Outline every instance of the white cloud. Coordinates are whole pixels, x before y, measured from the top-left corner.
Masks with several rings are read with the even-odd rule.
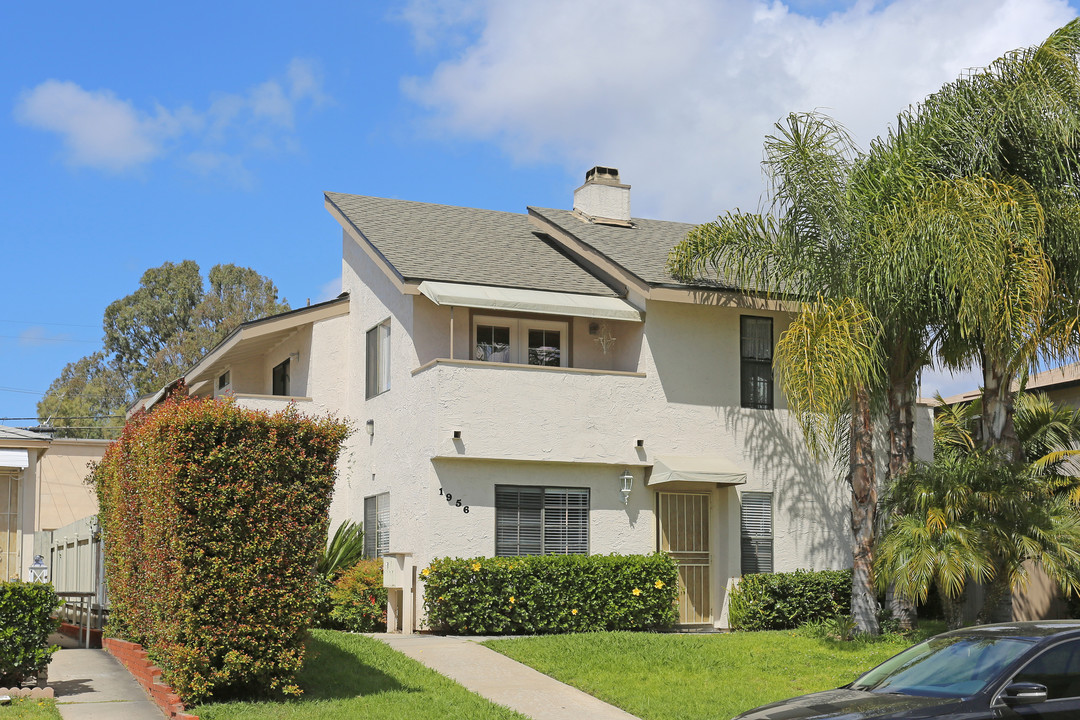
[[[1076,15],[1063,0],[899,0],[889,3],[861,0],[822,19],[796,13],[783,4],[734,0],[683,0],[677,4],[643,0],[554,0],[532,3],[476,2],[448,13],[426,0],[412,3],[402,17],[412,24],[418,42],[453,42],[453,27],[434,33],[434,24],[456,20],[471,42],[425,77],[405,80],[404,91],[432,111],[431,131],[496,142],[517,162],[558,164],[577,175],[597,163],[618,167],[624,181],[634,185],[634,214],[700,222],[732,207],[756,208],[763,185],[760,169],[763,138],[787,112],[823,109],[848,127],[862,145],[885,130],[900,109],[922,98],[969,67],[984,65],[1009,49],[1036,43]],[[822,4],[808,1],[799,5],[819,12]]]
[[[266,80],[243,93],[216,94],[205,111],[199,112],[186,106],[171,110],[155,103],[150,111],[142,111],[131,101],[118,99],[111,90],[89,91],[70,81],[47,80],[21,96],[15,106],[15,117],[21,124],[58,134],[63,141],[67,163],[117,172],[141,167],[170,152],[175,144],[180,150],[181,164],[204,174],[215,173],[246,186],[251,179],[242,162],[246,153],[295,149],[296,143],[292,133],[297,111],[303,104],[318,107],[331,101],[323,90],[318,64],[310,60],[292,59],[283,78]]]
[[[158,105],[153,114],[139,112],[130,102],[118,99],[111,91],[87,91],[72,82],[48,80],[22,96],[16,107],[16,118],[25,125],[55,132],[63,137],[69,163],[78,166],[91,166],[113,171],[120,171],[149,162],[162,152],[164,141],[181,133],[190,121],[190,113],[184,108],[173,114]]]

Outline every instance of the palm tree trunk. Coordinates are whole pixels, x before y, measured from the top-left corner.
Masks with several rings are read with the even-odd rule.
[[[955,630],[963,627],[964,611],[966,603],[966,593],[962,593],[958,598],[950,598],[942,592],[941,597],[942,606],[948,630]]]
[[[1021,445],[1016,433],[1014,423],[1014,405],[1015,395],[1010,386],[1015,376],[1012,372],[1008,372],[996,358],[988,357],[984,351],[982,364],[983,376],[982,414],[981,421],[982,441],[983,447],[1000,449],[1013,462],[1023,462],[1023,454]]]
[[[892,375],[888,393],[888,418],[889,450],[886,483],[886,487],[907,470],[914,458],[914,422],[915,400],[914,381],[909,377],[899,377]],[[913,629],[917,624],[917,612],[914,602],[891,589],[887,594],[889,610],[902,629],[907,630]]]
[[[860,632],[876,635],[880,633],[877,617],[877,603],[872,571],[875,534],[875,515],[877,503],[877,492],[873,459],[872,424],[868,389],[858,386],[853,393],[851,427],[849,480],[852,490],[852,504],[851,517],[853,537],[853,579],[851,605],[852,616]]]

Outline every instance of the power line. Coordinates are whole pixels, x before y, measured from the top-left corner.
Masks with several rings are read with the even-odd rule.
[[[119,417],[116,415],[94,415],[90,416],[72,416],[58,417],[54,416],[49,419],[53,420],[86,420],[107,419]],[[0,421],[13,421],[17,420],[22,421],[40,421],[40,418],[36,417],[0,417]]]
[[[44,392],[34,391],[23,389],[4,387],[0,386],[0,391],[20,393],[38,395],[44,396],[46,394]]]
[[[0,323],[20,324],[33,326],[38,325],[58,326],[69,327],[92,328],[98,328],[99,326],[95,325],[91,325],[67,323],[48,322],[36,321],[28,321],[4,319],[5,320],[0,320]]]

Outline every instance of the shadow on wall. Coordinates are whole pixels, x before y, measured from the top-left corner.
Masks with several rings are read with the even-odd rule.
[[[829,459],[820,463],[812,462],[797,423],[787,411],[742,409],[729,407],[723,422],[730,433],[744,439],[743,457],[754,469],[756,475],[771,481],[777,516],[788,518],[792,535],[785,539],[777,538],[776,556],[788,550],[781,544],[798,542],[801,556],[814,558],[815,569],[851,567],[850,489],[842,469],[838,470]]]

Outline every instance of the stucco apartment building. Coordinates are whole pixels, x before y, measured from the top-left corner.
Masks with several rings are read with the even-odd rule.
[[[275,410],[293,402],[303,411],[348,417],[356,428],[343,455],[332,510],[334,524],[346,519],[363,520],[370,554],[402,553],[405,630],[422,621],[422,570],[433,558],[551,553],[673,553],[682,567],[680,620],[685,624],[724,627],[728,588],[743,572],[850,567],[849,490],[830,468],[811,461],[771,369],[773,345],[788,323],[792,308],[712,279],[682,284],[666,272],[667,255],[691,225],[631,217],[630,189],[613,169],[597,167],[574,193],[572,210],[531,208],[520,214],[327,192],[325,207],[342,227],[342,295],[335,300],[243,325],[183,377],[191,393],[235,396],[243,405]],[[928,438],[928,415],[917,429]]]

